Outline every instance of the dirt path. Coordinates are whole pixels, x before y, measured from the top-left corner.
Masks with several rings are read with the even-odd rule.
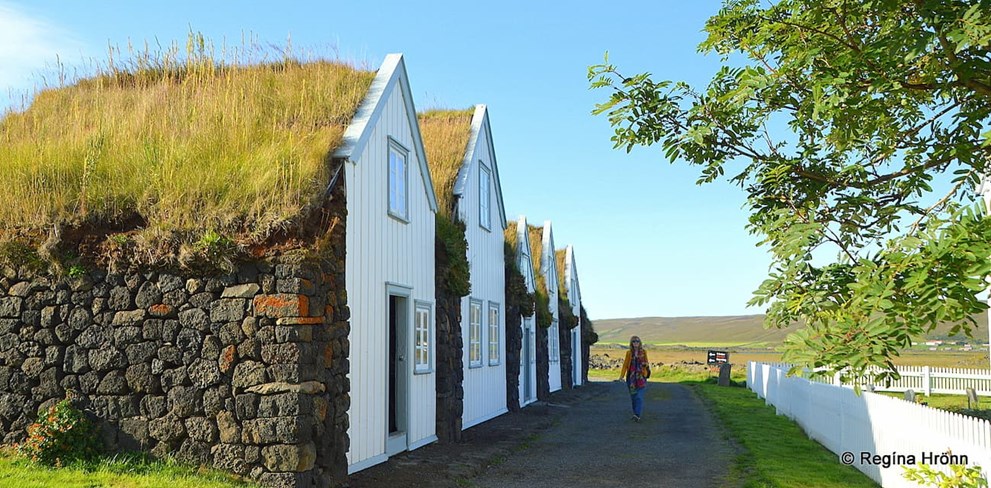
[[[353,475],[350,487],[460,487],[503,488],[644,486],[681,487],[733,486],[728,472],[735,450],[722,436],[714,419],[689,388],[677,384],[651,383],[647,389],[643,420],[639,423],[632,422],[628,394],[624,383],[594,381],[578,389],[554,394],[549,402],[532,405],[520,412],[501,416],[465,432],[466,442],[455,444],[437,444],[395,457],[388,462]]]
[[[526,449],[522,450],[471,481],[478,487],[598,487],[621,486],[708,487],[725,485],[733,450],[723,439],[706,409],[688,388],[679,384],[653,383],[648,386],[643,418],[639,424],[631,420],[628,394],[624,382],[592,383],[589,387],[602,390],[601,394],[567,408],[554,427],[546,431]]]

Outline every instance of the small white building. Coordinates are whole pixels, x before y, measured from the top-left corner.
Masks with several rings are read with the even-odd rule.
[[[560,390],[562,386],[560,363],[560,348],[558,298],[559,291],[557,263],[555,252],[551,221],[544,221],[544,227],[530,227],[531,251],[535,270],[540,276],[545,285],[548,298],[551,317],[551,324],[547,331],[547,345],[549,365],[548,380],[550,393]]]
[[[345,279],[350,311],[350,387],[348,473],[352,473],[384,461],[398,452],[415,449],[435,440],[434,311],[435,307],[434,252],[436,202],[403,58],[399,53],[386,56],[333,157],[343,162],[347,202]]]
[[[470,111],[432,111],[420,115],[421,124],[431,124],[430,131],[424,130],[429,162],[437,191],[452,190],[456,218],[465,224],[471,285],[470,295],[462,298],[463,380],[463,405],[462,428],[466,429],[507,412],[506,396],[505,269],[504,234],[507,224],[498,169],[487,106],[477,105]],[[447,201],[447,196],[437,195],[440,201]]]
[[[521,326],[522,340],[520,356],[519,391],[519,403],[521,408],[537,401],[536,344],[536,323],[535,314],[522,317]],[[520,216],[517,222],[512,222],[508,225],[506,233],[507,240],[515,250],[515,255],[518,268],[524,279],[528,293],[534,293],[536,285],[533,264],[531,260],[531,247],[527,222],[525,216]]]
[[[573,314],[578,320],[578,324],[570,330],[572,356],[572,378],[574,387],[582,385],[582,373],[583,369],[582,346],[581,299],[581,295],[577,270],[575,262],[573,246],[568,245],[564,251],[563,281],[566,287],[562,291],[570,304]]]

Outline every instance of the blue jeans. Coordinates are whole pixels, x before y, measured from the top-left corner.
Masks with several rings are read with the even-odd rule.
[[[643,399],[645,387],[641,388],[636,388],[634,392],[631,395],[633,413],[638,417],[640,417],[642,413],[643,405]]]

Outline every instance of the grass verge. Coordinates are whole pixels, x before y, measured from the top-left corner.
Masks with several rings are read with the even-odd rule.
[[[744,487],[807,487],[812,486],[824,488],[875,487],[876,483],[853,467],[841,465],[836,455],[808,437],[797,425],[786,417],[777,415],[773,407],[768,406],[752,392],[744,388],[734,387],[720,387],[708,382],[694,381],[681,381],[691,387],[705,402],[723,425],[726,432],[743,450],[735,460],[732,477],[743,481]]]
[[[15,486],[21,488],[51,487],[72,488],[78,487],[151,488],[166,487],[173,488],[241,488],[258,486],[237,479],[231,475],[217,470],[193,467],[170,460],[155,460],[139,455],[119,455],[88,463],[78,463],[60,468],[52,468],[33,463],[9,451],[0,451],[0,486]]]

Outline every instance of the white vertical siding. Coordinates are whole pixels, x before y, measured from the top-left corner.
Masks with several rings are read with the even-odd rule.
[[[551,222],[547,220],[544,224],[543,241],[543,263],[542,268],[547,286],[550,305],[550,310],[553,322],[548,332],[548,342],[554,334],[559,338],[558,286],[558,272],[557,268]],[[557,361],[550,355],[549,380],[549,390],[553,392],[561,389],[562,383],[560,365],[560,347],[558,347]]]
[[[565,267],[566,265],[566,282],[568,285],[568,296],[573,315],[578,318],[578,323],[572,331],[572,354],[573,366],[572,371],[573,383],[576,387],[582,385],[582,369],[583,364],[582,357],[582,327],[580,309],[581,311],[581,295],[576,266],[573,247],[569,245],[566,250]]]
[[[396,87],[387,97],[383,111],[362,153],[351,157],[354,164],[346,164],[345,175],[347,188],[346,285],[351,313],[350,358],[351,403],[349,410],[349,434],[351,441],[348,457],[349,467],[359,469],[384,460],[387,431],[388,349],[387,282],[412,289],[406,347],[406,351],[412,352],[412,304],[416,301],[435,303],[434,286],[434,216],[426,195],[402,91]],[[435,373],[413,375],[412,355],[408,353],[408,442],[413,447],[429,442],[435,434]],[[388,150],[390,137],[408,149],[408,180],[409,224],[387,216]],[[430,337],[432,357],[436,348],[435,330]]]
[[[521,363],[519,380],[520,402],[521,407],[533,402],[536,398],[536,326],[535,313],[521,320],[521,333],[529,335],[529,341],[524,341],[523,344],[529,344],[529,356],[525,351],[521,351],[521,361],[526,358],[530,360],[529,375],[529,393],[525,389],[528,383],[524,375],[528,369]],[[536,287],[532,261],[530,255],[530,250],[528,225],[525,217],[520,216],[517,223],[517,260],[518,268],[523,275],[528,293],[534,293]]]
[[[505,326],[504,229],[498,205],[496,180],[497,174],[493,169],[491,158],[492,153],[486,127],[482,126],[477,138],[463,193],[459,202],[459,213],[465,222],[471,277],[471,295],[462,299],[462,332],[464,340],[464,405],[462,425],[466,429],[506,412],[506,369]],[[482,367],[469,367],[468,354],[468,339],[469,303],[470,299],[483,301],[482,339]],[[490,304],[498,304],[500,344],[499,364],[490,366],[488,312]],[[490,169],[489,189],[490,201],[488,207],[490,228],[486,229],[480,226],[480,215],[479,166],[480,162]],[[476,112],[475,117],[479,117],[480,113]]]

